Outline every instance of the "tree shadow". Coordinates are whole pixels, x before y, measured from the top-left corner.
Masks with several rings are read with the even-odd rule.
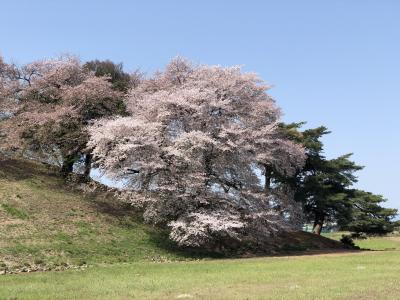
[[[58,176],[54,166],[39,163],[30,161],[25,159],[0,159],[0,178],[4,178],[10,180],[17,180],[15,181],[24,180],[39,176]]]
[[[165,250],[175,255],[180,258],[185,259],[193,260],[194,259],[220,259],[234,257],[229,254],[225,253],[226,254],[209,252],[205,250],[194,248],[181,248],[177,246],[177,244],[170,239],[168,230],[164,229],[160,229],[155,227],[145,230],[149,234],[150,240],[154,247]]]

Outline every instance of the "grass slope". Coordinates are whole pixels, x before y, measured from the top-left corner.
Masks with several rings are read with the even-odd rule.
[[[0,161],[0,269],[6,267],[10,269],[42,265],[48,268],[54,268],[58,266],[77,265],[101,263],[130,262],[144,260],[164,260],[185,259],[184,254],[174,250],[164,235],[150,226],[143,225],[126,204],[118,203],[108,194],[88,195],[72,191],[66,187],[64,181],[50,172],[45,166],[27,161]]]

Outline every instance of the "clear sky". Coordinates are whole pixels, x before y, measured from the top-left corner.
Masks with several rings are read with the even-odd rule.
[[[0,0],[0,52],[6,60],[21,63],[65,53],[77,54],[83,61],[97,58],[123,62],[127,71],[139,68],[148,73],[161,68],[174,56],[181,55],[199,63],[227,65],[243,65],[245,70],[257,72],[265,80],[274,86],[271,92],[285,113],[284,121],[308,121],[308,126],[326,125],[333,132],[325,139],[327,156],[332,157],[353,151],[356,162],[367,167],[359,175],[358,187],[383,195],[389,199],[388,205],[400,208],[400,152],[400,124],[400,0],[342,0],[328,1],[314,0],[236,1],[232,0],[196,1],[134,1],[112,0],[17,1]]]

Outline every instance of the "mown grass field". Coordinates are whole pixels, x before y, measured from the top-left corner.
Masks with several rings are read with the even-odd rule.
[[[396,233],[381,237],[372,237],[365,239],[359,239],[355,240],[355,244],[361,248],[365,250],[382,251],[400,251],[400,233]],[[328,233],[323,235],[331,239],[340,240],[343,234],[347,235],[349,232],[337,232],[333,233]]]
[[[347,254],[342,253],[321,255],[223,260],[165,263],[137,263],[97,266],[81,271],[46,272],[33,274],[0,276],[0,299],[185,299],[350,299],[400,299],[399,273],[400,269],[400,252],[392,251],[377,251]]]
[[[67,189],[61,179],[52,175],[42,166],[25,162],[4,163],[0,163],[0,269],[27,268],[42,266],[53,269],[64,266],[89,266],[85,269],[0,275],[0,299],[400,299],[400,236],[379,237],[356,241],[360,247],[375,250],[351,252],[335,248],[325,255],[323,251],[308,251],[314,241],[295,240],[292,236],[283,249],[292,249],[296,255],[272,257],[238,259],[214,259],[178,251],[166,238],[163,232],[141,223],[139,218],[127,207],[103,194],[85,195]],[[341,233],[326,235],[333,239],[340,239]],[[322,240],[323,246],[330,244]]]

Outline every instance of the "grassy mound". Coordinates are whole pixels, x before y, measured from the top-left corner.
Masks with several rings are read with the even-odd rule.
[[[119,202],[108,193],[86,194],[70,189],[60,177],[45,165],[25,160],[0,160],[0,270],[23,270],[27,271],[57,269],[95,264],[125,262],[184,260],[193,258],[194,254],[177,250],[169,240],[164,232],[142,223],[130,206]],[[341,249],[342,245],[336,241],[303,232],[286,233],[276,238],[276,242],[266,252],[275,254],[311,250]]]
[[[118,202],[107,194],[88,195],[73,191],[66,186],[63,180],[43,165],[28,161],[0,161],[0,267],[11,269],[20,268],[36,268],[40,266],[47,268],[61,268],[71,265],[75,266],[98,263],[130,262],[144,260],[169,260],[184,259],[185,255],[175,250],[166,237],[164,233],[141,223],[129,206]]]

